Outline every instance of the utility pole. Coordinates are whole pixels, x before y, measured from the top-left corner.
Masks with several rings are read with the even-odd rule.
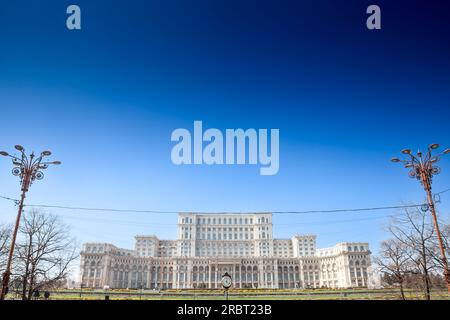
[[[410,149],[405,149],[401,152],[409,157],[409,159],[403,160],[394,157],[390,160],[397,163],[400,162],[404,164],[405,168],[410,168],[409,176],[420,181],[425,191],[426,191],[428,204],[431,212],[439,246],[444,270],[444,274],[449,296],[450,294],[450,277],[448,264],[442,239],[435,209],[435,206],[431,190],[432,190],[432,177],[440,172],[440,168],[434,165],[440,160],[440,156],[446,154],[450,153],[450,149],[446,149],[442,153],[432,156],[432,150],[439,148],[439,144],[431,144],[428,148],[426,155],[424,157],[420,149],[417,153],[417,156],[413,155]]]
[[[9,283],[11,272],[11,267],[18,230],[24,205],[24,201],[29,188],[34,181],[43,179],[44,175],[41,170],[47,169],[49,165],[61,165],[60,161],[48,162],[43,159],[51,155],[51,151],[43,151],[38,158],[35,156],[34,152],[27,156],[23,147],[17,144],[14,148],[21,153],[20,157],[13,156],[4,151],[0,151],[0,156],[10,157],[14,166],[12,174],[21,178],[21,197],[18,203],[18,209],[9,252],[5,271],[3,274],[0,300],[4,300],[8,290]]]

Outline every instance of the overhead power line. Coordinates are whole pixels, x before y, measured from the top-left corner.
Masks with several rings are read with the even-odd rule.
[[[158,214],[191,213],[193,212],[203,214],[223,214],[236,213],[240,214],[251,213],[257,212],[211,212],[189,211],[173,211],[151,210],[120,209],[112,208],[101,208],[85,207],[65,206],[41,204],[27,204],[26,207],[48,208],[70,210],[87,211],[106,212],[129,213],[139,213]],[[368,207],[362,208],[349,208],[339,209],[317,210],[308,210],[300,211],[296,210],[274,211],[267,211],[268,213],[277,214],[301,214],[324,213],[334,213],[357,212],[387,210],[409,208],[417,208],[426,205],[424,202],[420,204],[401,205],[391,206]],[[0,195],[0,198],[17,203],[18,200]],[[441,194],[450,191],[450,189],[447,189],[435,194]]]
[[[441,191],[433,194],[438,195],[448,192],[449,190],[450,192],[450,188],[446,189],[442,191]]]
[[[17,199],[13,199],[8,197],[2,196],[0,196],[0,198],[7,200],[14,201],[14,202],[19,201]]]
[[[425,204],[413,204],[411,205],[406,205],[390,206],[378,207],[358,208],[340,209],[322,210],[318,210],[296,211],[272,211],[273,214],[284,214],[288,213],[297,214],[321,213],[331,213],[352,212],[370,211],[383,210],[393,209],[410,208],[421,207]]]

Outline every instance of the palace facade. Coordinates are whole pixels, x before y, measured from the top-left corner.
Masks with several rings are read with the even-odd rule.
[[[122,249],[107,243],[84,243],[81,253],[80,277],[83,287],[100,288],[107,286],[111,288],[173,289],[194,288],[221,288],[220,279],[226,271],[232,276],[233,288],[334,288],[367,287],[370,280],[370,253],[368,243],[364,242],[340,243],[330,248],[316,249],[316,235],[298,235],[288,239],[274,239],[272,232],[272,213],[232,214],[216,214],[182,213],[178,215],[177,240],[161,240],[153,235],[139,235],[135,237],[135,250]]]

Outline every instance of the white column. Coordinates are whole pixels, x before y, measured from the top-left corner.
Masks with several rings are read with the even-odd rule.
[[[362,284],[363,288],[365,286],[365,282],[363,268],[361,265],[360,269],[361,273]]]
[[[231,274],[233,283],[234,283],[236,278],[235,277],[235,266],[236,265],[232,264],[232,269]]]
[[[149,289],[151,286],[151,278],[152,268],[151,270],[152,266],[150,264],[149,267],[147,275],[147,282],[146,280],[147,285],[146,285]]]
[[[239,288],[242,288],[242,266],[239,266]]]
[[[172,283],[172,287],[177,288],[178,288],[178,266],[176,265],[173,266]]]
[[[290,269],[290,267],[288,267],[288,287],[291,288],[292,284],[292,283],[293,279],[292,281],[293,274],[291,274]]]
[[[274,275],[273,288],[279,288],[278,285],[279,281],[278,280],[278,262],[279,261],[275,260],[274,269]]]
[[[313,276],[313,288],[316,288],[316,279],[315,275],[316,275],[315,269],[314,268],[312,272]]]
[[[211,288],[211,264],[208,264],[208,288],[212,289]]]
[[[295,265],[293,268],[293,288],[296,288],[298,280],[297,282],[297,275],[295,271]]]
[[[303,262],[304,261],[300,260],[299,267],[299,274],[300,284],[300,288],[305,288],[304,278],[303,267]]]
[[[259,273],[258,280],[258,288],[260,288],[264,286],[264,269],[263,262],[261,259],[258,264],[258,269]]]
[[[110,276],[111,270],[109,266],[110,266],[110,262],[108,257],[104,257],[103,261],[103,267],[102,276],[101,285],[106,286],[104,285],[109,285],[111,288],[112,286],[110,283]]]
[[[346,282],[345,286],[347,287],[351,287],[352,285],[351,274],[349,261],[347,261],[346,264],[345,277],[346,275]]]
[[[187,268],[187,286],[188,288],[192,288],[192,277],[193,279],[192,270],[193,270],[192,265],[192,261],[190,261],[192,260],[188,261]]]
[[[215,284],[215,288],[219,287],[218,286],[218,267],[216,262],[215,269],[215,282],[214,280]]]

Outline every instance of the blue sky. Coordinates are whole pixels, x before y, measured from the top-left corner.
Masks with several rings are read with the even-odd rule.
[[[407,177],[407,171],[389,162],[403,147],[424,148],[435,141],[449,147],[450,83],[450,23],[443,3],[430,4],[423,1],[377,1],[382,10],[382,30],[368,31],[365,27],[367,1],[123,1],[40,1],[21,4],[3,1],[0,6],[0,149],[11,151],[16,143],[36,151],[51,149],[63,166],[47,170],[45,179],[34,184],[27,198],[28,203],[91,207],[197,211],[264,211],[307,210],[384,206],[424,201],[421,185]],[[202,120],[205,128],[280,128],[280,172],[274,176],[260,176],[257,166],[174,166],[170,159],[172,130],[183,127],[192,130],[193,120]],[[70,225],[78,241],[107,241],[123,247],[132,247],[134,234],[155,234],[161,238],[176,238],[176,215],[68,211],[52,209],[47,211],[59,215]],[[275,215],[275,237],[284,238],[299,233],[316,233],[321,247],[345,241],[369,241],[374,251],[385,236],[383,228],[391,211],[357,213],[293,215]],[[11,164],[5,159],[0,159],[0,195],[19,197],[18,179],[10,174]],[[82,9],[82,30],[74,32],[65,29],[66,6],[77,3]],[[441,160],[442,173],[435,178],[434,191],[450,188],[450,158]],[[0,200],[0,222],[13,222],[16,210],[8,201]],[[439,208],[443,218],[448,220],[450,192],[443,195]]]

